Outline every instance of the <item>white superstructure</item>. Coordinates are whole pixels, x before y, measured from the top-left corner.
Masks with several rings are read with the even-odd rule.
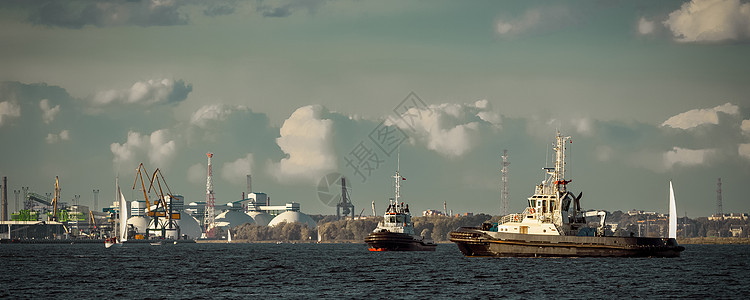
[[[571,181],[565,178],[566,143],[570,140],[570,136],[562,136],[558,130],[553,148],[555,155],[555,164],[553,168],[544,167],[545,179],[535,187],[534,195],[528,198],[528,206],[523,213],[506,215],[501,220],[496,231],[501,232],[550,235],[578,235],[581,228],[585,226],[585,218],[580,207],[580,199],[582,193],[577,196],[568,191],[567,186]],[[602,221],[605,216],[603,211],[597,211],[592,214],[600,216]],[[586,231],[581,234],[591,235],[596,233]]]

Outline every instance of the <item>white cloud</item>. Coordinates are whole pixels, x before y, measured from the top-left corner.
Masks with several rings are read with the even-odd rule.
[[[682,42],[716,42],[728,40],[746,40],[750,38],[750,4],[746,3],[742,3],[738,0],[694,0],[682,5],[680,9],[670,13],[667,20],[662,23],[671,30],[676,40]]]
[[[69,131],[70,130],[63,130],[58,134],[49,133],[46,138],[46,142],[49,144],[54,144],[61,141],[66,141],[70,140]]]
[[[738,148],[739,155],[748,159],[750,159],[750,143],[746,143],[744,144],[740,144]]]
[[[482,110],[475,113],[479,118],[499,128],[501,124],[501,119],[500,115],[496,112],[491,110],[491,106],[487,100],[483,99],[475,102],[474,105],[477,109]]]
[[[187,173],[187,179],[190,183],[197,184],[206,183],[207,177],[207,173],[206,166],[200,163],[196,163],[189,167]]]
[[[641,17],[638,22],[638,30],[639,34],[644,35],[652,34],[654,32],[655,28],[655,23],[652,21],[650,21],[643,17]]]
[[[0,126],[2,126],[5,121],[8,117],[20,117],[21,115],[21,110],[20,105],[7,101],[3,101],[5,102],[0,102]]]
[[[169,133],[166,129],[163,129],[152,132],[150,136],[145,135],[132,131],[128,132],[127,140],[124,144],[112,143],[109,148],[114,155],[113,163],[118,167],[128,167],[136,165],[136,161],[141,155],[145,154],[148,158],[150,163],[155,165],[154,168],[161,168],[167,165],[171,160],[176,152],[176,141],[170,140]]]
[[[224,105],[220,104],[209,104],[201,107],[193,113],[190,120],[191,124],[204,128],[210,121],[222,121],[226,120],[229,115],[233,112],[233,109]]]
[[[582,135],[589,136],[593,133],[593,127],[592,122],[590,119],[586,118],[582,118],[580,119],[575,119],[571,120],[572,123],[577,132],[578,133]]]
[[[715,151],[712,149],[697,149],[697,150],[674,147],[672,151],[668,151],[663,154],[664,166],[668,169],[672,168],[675,165],[691,166],[700,165],[704,164],[706,160],[706,156],[713,153]]]
[[[98,92],[94,97],[94,102],[101,105],[113,103],[118,103],[133,104],[137,103],[146,104],[177,102],[184,100],[192,89],[192,85],[185,85],[184,81],[180,80],[176,81],[164,78],[166,79],[142,81],[134,83],[129,89],[117,90],[107,90]]]
[[[671,117],[662,124],[662,126],[668,126],[674,128],[687,129],[699,126],[705,124],[718,124],[718,113],[721,112],[726,114],[735,115],[739,114],[739,107],[730,103],[725,104],[708,109],[694,109]]]
[[[279,163],[271,165],[271,172],[281,181],[288,179],[300,179],[314,182],[327,173],[337,168],[337,162],[332,143],[332,130],[333,120],[320,118],[322,107],[317,105],[311,105],[298,108],[283,124],[280,130],[280,137],[275,140],[286,156]]]
[[[222,178],[231,183],[239,185],[246,183],[246,175],[250,175],[254,164],[253,155],[252,153],[249,153],[244,157],[236,160],[232,162],[224,163],[221,172]]]
[[[501,18],[496,21],[495,29],[498,34],[502,36],[510,36],[537,30],[543,27],[552,28],[561,26],[572,21],[572,17],[568,8],[555,6],[549,7],[540,7],[527,10],[521,17],[513,19],[511,18]]]
[[[48,124],[52,122],[57,114],[59,113],[61,109],[60,105],[56,105],[55,107],[51,107],[48,99],[42,99],[40,102],[40,108],[42,111],[42,118],[45,124]]]
[[[169,133],[166,129],[162,129],[153,132],[150,137],[150,145],[151,147],[148,155],[151,163],[155,163],[156,167],[161,167],[167,164],[174,155],[176,151],[176,145],[174,140],[170,140]]]
[[[750,120],[743,120],[741,124],[741,129],[743,133],[743,134],[750,135]]]
[[[408,131],[416,131],[415,138],[426,144],[427,148],[449,157],[457,157],[466,153],[478,143],[480,124],[486,124],[494,128],[500,128],[500,116],[492,110],[487,100],[481,100],[471,104],[457,104],[447,103],[436,105],[430,105],[425,108],[413,107],[402,114],[407,119],[411,120],[411,124],[401,121],[388,120],[385,125],[396,125]],[[407,116],[419,116],[411,119]]]

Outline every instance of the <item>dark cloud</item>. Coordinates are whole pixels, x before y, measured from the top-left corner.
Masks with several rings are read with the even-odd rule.
[[[213,17],[214,16],[220,16],[233,14],[236,10],[238,5],[237,1],[231,0],[226,1],[211,1],[207,4],[208,6],[203,11],[204,15]]]
[[[256,11],[262,14],[263,17],[287,17],[291,15],[296,11],[301,10],[307,10],[308,13],[312,14],[328,0],[311,0],[307,1],[303,0],[270,1],[257,0]]]
[[[178,80],[174,82],[174,86],[172,91],[167,98],[167,103],[177,103],[182,101],[186,99],[188,95],[192,90],[192,84],[187,84],[182,80]]]
[[[88,25],[99,27],[124,26],[130,25],[143,26],[159,26],[182,25],[187,24],[189,19],[187,15],[179,11],[188,1],[166,1],[162,2],[150,1],[86,1],[82,0],[64,1],[38,0],[36,1],[13,1],[10,6],[15,6],[24,10],[28,13],[27,19],[30,23],[52,27],[81,28]]]

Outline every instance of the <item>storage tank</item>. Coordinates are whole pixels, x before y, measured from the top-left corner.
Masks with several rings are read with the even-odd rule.
[[[200,224],[198,220],[194,217],[187,214],[183,214],[181,218],[180,223],[181,235],[187,235],[187,239],[196,239],[200,237],[202,233],[202,229]]]
[[[272,221],[273,217],[267,213],[260,211],[249,211],[245,213],[254,219],[256,225],[262,226],[266,226]]]
[[[275,217],[267,226],[275,226],[279,224],[284,222],[289,223],[298,223],[307,224],[309,228],[316,228],[317,226],[316,222],[312,218],[305,214],[297,211],[287,211],[280,214]]]
[[[215,221],[216,227],[225,228],[231,228],[248,223],[253,224],[257,224],[252,217],[240,211],[236,210],[228,210],[223,212],[215,217]]]
[[[145,234],[146,232],[146,228],[148,227],[150,219],[149,217],[141,215],[131,217],[127,220],[127,224],[131,225],[132,224],[135,228],[137,234]],[[136,201],[133,201],[134,206]],[[145,206],[145,201],[144,204]]]

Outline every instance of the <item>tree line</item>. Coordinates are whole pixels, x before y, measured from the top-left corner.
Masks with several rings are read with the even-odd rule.
[[[354,220],[349,219],[337,220],[336,216],[328,216],[314,215],[310,216],[319,223],[317,228],[310,228],[306,225],[295,223],[284,223],[273,227],[248,224],[237,226],[231,229],[233,238],[237,240],[258,241],[317,241],[319,236],[323,242],[362,242],[368,234],[376,228],[382,217],[373,217]],[[459,227],[478,226],[484,222],[497,222],[499,216],[491,216],[484,213],[471,216],[451,217],[439,216],[413,217],[415,234],[431,238],[437,242],[444,242],[449,240],[449,233]],[[693,219],[682,217],[678,219],[678,237],[726,237],[731,236],[730,228],[742,227],[743,231],[740,237],[748,237],[750,222],[746,220],[733,220],[711,221],[704,217]],[[661,218],[651,215],[629,215],[620,211],[607,214],[607,224],[618,223],[617,230],[610,234],[626,236],[632,233],[644,236],[666,236],[668,229],[666,218]],[[592,220],[592,226],[597,224],[599,220]]]
[[[260,226],[248,223],[231,228],[232,234],[234,240],[261,241],[317,241],[319,233],[322,242],[362,242],[376,227],[383,217],[375,217],[353,220],[349,219],[337,220],[335,216],[310,216],[319,223],[317,228],[309,228],[306,224],[294,223],[283,223],[276,226]],[[416,235],[423,235],[436,241],[447,241],[449,232],[461,226],[477,226],[486,221],[491,219],[490,215],[480,214],[475,216],[449,217],[414,217],[413,221]]]

